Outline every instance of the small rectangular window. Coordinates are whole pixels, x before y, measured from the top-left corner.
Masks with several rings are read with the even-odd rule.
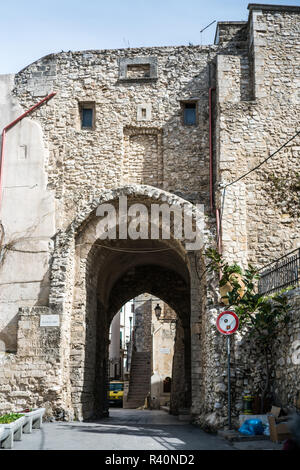
[[[88,103],[82,102],[84,103],[79,103],[80,113],[81,129],[94,129],[95,125],[95,103],[91,102],[86,102]]]
[[[130,82],[138,82],[142,83],[150,81],[157,80],[157,56],[144,56],[136,57],[136,56],[132,58],[121,57],[119,60],[119,79],[124,80]]]
[[[24,160],[28,159],[27,158],[27,145],[20,145],[19,148],[19,159]]]
[[[93,124],[93,109],[89,108],[83,108],[82,111],[82,127],[85,128],[92,128]]]
[[[183,124],[186,125],[196,125],[197,123],[197,111],[196,102],[185,102],[187,103],[183,103]]]

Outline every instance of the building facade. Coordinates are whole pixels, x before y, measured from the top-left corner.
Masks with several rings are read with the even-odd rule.
[[[105,403],[108,362],[109,325],[113,317],[128,300],[146,292],[163,299],[176,313],[183,328],[175,348],[183,350],[177,365],[179,408],[189,408],[196,421],[219,426],[224,422],[226,411],[223,340],[215,329],[215,320],[220,308],[216,277],[206,272],[205,249],[212,245],[219,246],[227,260],[240,262],[245,268],[251,262],[259,267],[299,246],[299,205],[294,195],[299,173],[299,137],[294,137],[299,129],[299,7],[250,4],[248,22],[218,22],[215,45],[64,52],[43,57],[16,74],[0,76],[0,95],[2,138],[1,167],[1,208],[0,333],[2,360],[0,395],[1,408],[5,410],[44,404],[49,415],[62,419],[81,419],[106,412]],[[153,204],[164,204],[189,211],[194,218],[196,204],[204,206],[201,249],[187,250],[184,238],[104,239],[99,238],[97,208],[102,204],[111,204],[120,215],[120,199],[126,197],[128,205],[141,204],[150,210]],[[283,145],[280,152],[246,177],[240,178]],[[246,386],[243,372],[237,394]]]

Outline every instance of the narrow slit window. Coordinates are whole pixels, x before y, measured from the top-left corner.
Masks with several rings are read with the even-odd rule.
[[[83,108],[82,111],[82,128],[92,128],[93,126],[93,109],[89,108]]]
[[[80,113],[81,129],[94,129],[95,125],[95,104],[92,102],[84,102],[79,104],[80,109]]]
[[[194,103],[183,103],[183,124],[188,126],[192,126],[197,124],[197,113],[196,102],[192,102]]]

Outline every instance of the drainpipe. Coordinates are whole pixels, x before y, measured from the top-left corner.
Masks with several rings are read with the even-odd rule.
[[[210,207],[212,213],[213,211],[213,158],[212,137],[212,92],[216,89],[211,87],[209,89],[209,176],[210,198]]]
[[[218,237],[218,253],[221,254],[222,254],[222,241],[221,226],[220,213],[220,209],[217,208],[216,211],[216,225]]]
[[[210,87],[209,90],[209,176],[210,198],[210,209],[213,213],[214,200],[213,202],[213,155],[212,134],[212,130],[213,126],[212,119],[212,92],[216,90],[216,88]],[[221,229],[220,211],[217,207],[215,210],[216,220],[216,226],[218,237],[218,251],[220,255],[222,252]]]
[[[30,114],[39,107],[46,102],[56,95],[56,92],[53,92],[33,106],[9,124],[3,128],[2,135],[1,149],[0,164],[0,209],[1,211],[2,201],[2,180],[3,168],[4,156],[5,140],[7,131],[11,129],[13,127],[24,118]]]

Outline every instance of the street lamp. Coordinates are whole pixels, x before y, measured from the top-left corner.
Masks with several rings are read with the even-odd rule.
[[[129,316],[130,327],[129,328],[130,332],[129,330],[130,336],[129,334],[130,340],[131,342],[132,337],[131,333],[132,329],[132,318],[133,317]]]
[[[155,311],[155,315],[156,315],[158,321],[160,318],[162,309],[161,308],[159,304],[158,303],[154,310]]]

